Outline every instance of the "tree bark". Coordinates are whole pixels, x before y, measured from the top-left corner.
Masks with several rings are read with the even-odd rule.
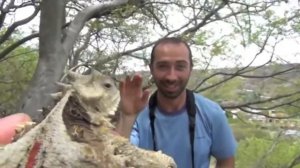
[[[67,55],[64,53],[62,45],[62,28],[64,19],[65,1],[63,0],[43,0],[41,3],[40,30],[39,45],[39,59],[36,71],[30,84],[29,87],[24,94],[22,98],[22,102],[19,106],[19,112],[24,112],[28,114],[36,121],[40,121],[44,118],[39,110],[40,108],[49,106],[53,102],[49,94],[57,91],[57,86],[55,85],[55,81],[58,81],[62,74],[67,61]]]

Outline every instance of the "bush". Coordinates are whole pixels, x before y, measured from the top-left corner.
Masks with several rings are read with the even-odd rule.
[[[278,139],[270,140],[261,138],[251,137],[240,141],[237,153],[236,160],[236,167],[239,168],[276,168],[280,168],[287,167],[300,152],[300,141],[295,141],[284,139]],[[300,168],[300,165],[298,165],[293,168]]]
[[[250,124],[234,123],[232,124],[231,125],[232,129],[236,139],[238,141],[251,137],[263,138],[270,139],[270,131],[268,131],[258,128],[255,126]]]

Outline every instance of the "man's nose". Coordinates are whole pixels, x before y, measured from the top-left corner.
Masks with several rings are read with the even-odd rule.
[[[174,67],[170,67],[167,73],[166,78],[171,81],[173,81],[177,79],[177,73],[175,68]]]

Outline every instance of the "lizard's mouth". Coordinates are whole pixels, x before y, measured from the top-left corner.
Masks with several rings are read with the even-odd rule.
[[[67,132],[71,138],[73,140],[81,142],[86,140],[86,135],[91,134],[92,134],[91,126],[93,126],[91,125],[98,126],[97,125],[91,122],[91,118],[90,117],[87,113],[85,108],[81,105],[76,97],[71,96],[65,106],[63,110],[63,118],[64,124],[66,127]]]
[[[85,142],[95,136],[93,132],[93,129],[102,127],[103,122],[100,122],[91,116],[87,111],[81,104],[77,97],[70,96],[68,101],[65,106],[63,110],[63,118],[64,124],[66,127],[67,132],[69,136],[70,136],[72,140],[80,142]],[[110,122],[112,122],[112,120],[106,113],[106,118],[111,120]],[[112,110],[117,111],[117,107],[113,107]],[[102,114],[96,114],[98,117]],[[119,101],[117,97],[115,101]],[[106,121],[109,122],[108,120]]]

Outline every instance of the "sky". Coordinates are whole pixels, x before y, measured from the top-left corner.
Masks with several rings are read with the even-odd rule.
[[[215,57],[210,61],[211,68],[233,67],[236,66],[237,61],[242,65],[246,65],[251,62],[257,52],[258,52],[259,48],[254,45],[250,45],[246,47],[244,47],[237,45],[232,47],[232,59],[228,59],[228,56],[221,56]],[[275,52],[275,59],[282,63],[289,62],[296,63],[300,63],[300,40],[299,35],[297,38],[291,39],[287,38],[283,39],[279,44],[278,42]],[[124,67],[129,71],[144,70],[148,70],[148,67],[144,65],[143,61],[136,59],[128,59],[124,63]],[[282,3],[280,6],[274,7],[277,14],[279,15],[283,15],[285,10],[293,8],[299,9],[300,5],[298,4],[298,0],[289,0],[288,3]],[[219,36],[222,34],[226,34],[231,31],[233,31],[231,27],[224,24],[222,26],[213,24],[204,28],[209,29],[213,29],[215,33]],[[15,16],[11,17],[11,22],[22,19],[28,15],[32,12],[32,8],[29,7],[17,12]],[[168,21],[174,27],[179,27],[182,22],[180,20],[184,18],[182,15],[177,13],[178,14],[173,14],[173,17],[170,17]],[[253,63],[254,66],[262,64],[269,60],[270,56],[270,53],[264,51]],[[27,32],[30,32],[34,29],[38,29],[38,24],[39,22],[37,18],[24,27],[20,30]],[[196,48],[192,48],[193,54],[196,59],[203,60],[204,58],[202,54]],[[202,65],[196,66],[196,68],[201,68],[205,67],[205,63]]]
[[[245,66],[249,64],[254,58],[259,51],[261,49],[254,44],[244,47],[238,44],[231,46],[232,52],[231,57],[227,55],[215,57],[210,61],[210,68],[215,68],[236,67],[238,63],[240,66]],[[300,63],[300,33],[297,38],[292,38],[286,37],[281,40],[276,46],[272,60],[281,63]],[[278,16],[284,16],[285,11],[292,9],[296,9],[300,10],[300,5],[297,0],[289,0],[288,3],[282,3],[278,6],[274,6],[273,8]],[[203,28],[213,30],[218,37],[225,35],[232,31],[232,27],[227,25],[224,22],[221,26],[219,22],[218,24],[212,24]],[[256,67],[265,63],[270,60],[272,48],[270,47],[266,47],[266,50],[257,57],[256,58],[251,65]],[[148,67],[143,65],[143,62],[136,59],[134,60],[129,60],[127,64],[134,68],[129,69],[133,71],[137,69],[148,70]],[[186,23],[179,20],[184,20],[184,17],[176,14],[168,20],[175,27],[181,27],[180,23]],[[205,59],[201,53],[196,50],[198,49],[192,48],[194,58],[202,60]],[[195,66],[196,69],[206,67],[205,62],[203,65]],[[274,44],[271,39],[269,44]]]

